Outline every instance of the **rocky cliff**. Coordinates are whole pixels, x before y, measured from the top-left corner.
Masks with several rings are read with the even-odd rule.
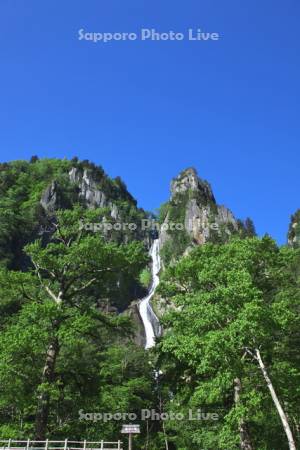
[[[91,170],[87,168],[80,169],[76,167],[72,167],[68,173],[68,179],[64,180],[69,182],[70,186],[73,186],[76,197],[74,200],[84,205],[89,208],[101,208],[108,207],[111,211],[111,217],[116,219],[118,215],[118,211],[116,205],[110,200],[109,196],[105,195],[96,180],[95,176]],[[45,211],[50,214],[54,212],[58,209],[64,207],[61,200],[61,186],[56,180],[52,180],[43,193],[40,202]]]
[[[171,181],[171,194],[170,201],[165,204],[161,209],[161,224],[160,241],[164,262],[168,263],[173,259],[188,251],[193,245],[201,245],[207,242],[225,242],[233,234],[242,233],[247,234],[247,228],[241,220],[237,220],[229,209],[222,205],[218,205],[216,201],[210,184],[206,181],[200,178],[194,168],[188,168],[182,172],[175,178]]]
[[[291,217],[291,221],[288,234],[288,245],[289,245],[295,248],[299,248],[300,246],[300,209],[296,211],[296,213]]]
[[[91,215],[93,223],[78,223],[78,228],[83,225],[93,233],[119,244],[137,240],[145,242],[145,247],[149,247],[151,238],[149,232],[138,227],[134,229],[119,226],[128,223],[139,223],[149,215],[137,206],[137,202],[128,191],[123,181],[118,177],[113,179],[106,175],[102,168],[88,161],[79,161],[76,157],[72,160],[60,159],[44,159],[32,158],[30,162],[24,161],[16,161],[0,164],[0,266],[10,269],[27,271],[30,267],[31,263],[23,248],[28,244],[40,238],[45,246],[50,241],[55,229],[56,213],[58,209],[70,210],[79,204],[83,209],[96,209]],[[124,278],[119,280],[119,286],[116,290],[114,306],[120,311],[124,310],[133,299],[139,298],[145,294],[145,287],[137,280],[128,280]],[[105,227],[99,226],[105,223]]]
[[[100,208],[107,207],[111,210],[111,215],[115,220],[118,216],[118,211],[116,206],[105,194],[99,187],[92,173],[86,168],[81,170],[73,166],[69,172],[69,176],[71,183],[78,186],[78,198],[86,204],[90,208],[96,207]]]
[[[79,163],[68,170],[63,181],[52,180],[43,193],[40,202],[46,216],[53,217],[57,209],[73,207],[77,202],[87,208],[98,208],[101,212],[98,223],[93,225],[99,226],[99,232],[103,234],[105,238],[115,240],[118,242],[127,242],[131,240],[140,240],[144,241],[146,246],[150,246],[151,237],[146,230],[142,230],[140,224],[142,219],[147,219],[148,216],[144,210],[137,207],[137,202],[127,190],[126,186],[119,177],[113,180],[108,177],[101,169],[93,165],[82,165]],[[131,223],[137,225],[135,229],[131,229],[125,225]],[[72,193],[66,202],[66,192]],[[100,226],[105,222],[107,226],[100,229]],[[108,229],[108,224],[114,227],[113,229]]]

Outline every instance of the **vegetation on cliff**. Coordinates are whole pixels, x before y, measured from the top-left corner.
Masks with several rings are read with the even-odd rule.
[[[88,205],[80,190],[80,183],[72,180],[69,173],[74,168],[79,179],[85,171],[88,178],[88,182],[93,183],[93,189],[98,191],[107,198],[107,204],[114,205],[121,221],[136,223],[147,216],[145,212],[137,207],[137,202],[127,190],[125,183],[119,177],[112,179],[107,176],[101,167],[87,161],[80,161],[76,158],[70,161],[63,159],[40,159],[33,157],[30,162],[24,161],[16,161],[0,164],[0,212],[1,216],[0,229],[0,264],[11,269],[24,269],[28,261],[23,252],[24,245],[42,235],[46,236],[45,230],[49,229],[49,215],[53,217],[53,210],[62,209],[72,209],[77,203],[86,209]],[[133,240],[136,236],[128,230],[114,230],[111,234],[110,238],[120,242],[126,240]],[[103,209],[94,221],[98,223],[104,216],[114,222],[108,209]],[[49,193],[47,198],[42,201],[43,193],[53,185],[53,192]],[[47,211],[47,201],[51,206],[51,210]],[[94,207],[104,206],[95,204]]]
[[[229,209],[217,205],[209,184],[199,179],[194,169],[188,169],[172,182],[172,199],[160,208],[160,224],[192,222],[192,226],[181,231],[171,230],[159,233],[165,265],[156,299],[164,330],[154,350],[146,352],[135,344],[135,323],[125,312],[132,300],[138,300],[151,284],[148,252],[149,236],[138,231],[111,230],[98,232],[90,224],[98,224],[104,219],[113,222],[138,222],[149,215],[139,208],[121,178],[110,179],[101,168],[87,161],[43,160],[33,157],[30,162],[20,161],[0,165],[0,434],[1,438],[104,439],[118,439],[122,423],[129,422],[128,418],[106,421],[96,419],[103,413],[117,414],[134,413],[141,426],[141,435],[135,439],[137,447],[146,450],[236,450],[292,450],[291,439],[300,443],[300,418],[298,405],[300,400],[299,316],[300,306],[300,250],[296,247],[299,213],[293,217],[289,238],[293,245],[279,248],[270,237],[257,238],[253,222],[236,220]],[[141,420],[141,409],[155,410],[155,419]]]

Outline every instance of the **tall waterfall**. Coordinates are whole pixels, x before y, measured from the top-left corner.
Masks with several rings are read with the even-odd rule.
[[[142,321],[144,326],[146,338],[146,343],[145,348],[148,349],[155,345],[155,338],[160,332],[160,328],[159,321],[152,308],[150,301],[154,294],[155,290],[159,283],[159,278],[158,274],[160,270],[161,265],[159,251],[159,239],[154,240],[154,241],[150,251],[150,255],[152,259],[152,281],[150,289],[148,295],[143,299],[141,301],[139,305],[139,310]]]

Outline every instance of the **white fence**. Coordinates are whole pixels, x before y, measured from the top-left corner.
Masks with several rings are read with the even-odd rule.
[[[114,442],[98,441],[72,441],[67,439],[63,441],[58,441],[48,440],[44,441],[26,440],[17,440],[10,439],[6,440],[0,440],[0,450],[123,450],[122,443],[121,441]]]

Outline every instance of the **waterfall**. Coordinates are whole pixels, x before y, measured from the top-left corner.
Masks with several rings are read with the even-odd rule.
[[[160,332],[160,326],[159,321],[152,308],[150,301],[154,294],[155,290],[159,283],[159,277],[158,275],[161,267],[159,251],[159,239],[155,239],[153,243],[150,251],[150,255],[152,259],[152,281],[150,289],[148,295],[143,299],[141,301],[139,305],[139,310],[142,321],[144,326],[146,338],[146,343],[145,348],[148,349],[155,345],[155,338]]]

